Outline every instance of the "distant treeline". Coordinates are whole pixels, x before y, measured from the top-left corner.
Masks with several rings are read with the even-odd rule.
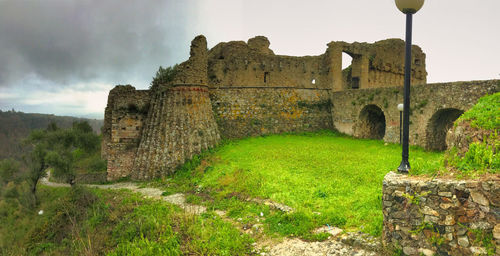
[[[71,128],[74,121],[87,121],[94,131],[98,134],[100,134],[103,124],[103,120],[79,118],[67,116],[57,116],[50,114],[42,114],[26,113],[14,111],[7,111],[5,112],[0,110],[0,159],[9,158],[19,159],[21,157],[23,149],[20,144],[21,140],[27,137],[32,130],[39,129],[46,129],[50,122],[55,122],[59,128]]]

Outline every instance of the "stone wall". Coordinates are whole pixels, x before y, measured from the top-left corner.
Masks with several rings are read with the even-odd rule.
[[[210,96],[212,104],[212,108],[222,137],[227,138],[239,138],[274,133],[306,131],[315,131],[325,129],[333,129],[331,114],[330,90],[326,89],[304,88],[269,87],[230,87],[220,88],[210,88]]]
[[[479,81],[444,83],[440,83],[412,86],[410,91],[410,144],[422,146],[434,150],[442,150],[446,148],[446,132],[451,126],[456,117],[473,106],[480,97],[500,91],[500,80],[487,80]],[[332,93],[332,111],[334,127],[342,132],[356,137],[377,138],[375,123],[380,119],[385,129],[382,137],[385,142],[399,143],[399,124],[400,114],[396,106],[403,101],[403,87],[393,87],[356,90],[348,90]],[[377,113],[382,113],[383,119],[378,117]],[[378,125],[381,130],[382,125]]]
[[[263,36],[250,39],[247,43],[240,41],[236,41],[218,44],[209,51],[208,66],[209,87],[244,87],[248,86],[253,87],[274,87],[321,88],[330,88],[326,82],[327,76],[327,67],[323,65],[323,56],[311,56],[299,57],[275,55],[269,48],[269,41]]]
[[[214,119],[207,86],[179,85],[155,92],[151,104],[151,108],[146,121],[147,126],[143,130],[140,144],[136,156],[131,177],[136,180],[146,180],[166,175],[173,172],[180,165],[202,151],[214,146],[218,143],[220,137],[216,123]]]
[[[403,76],[404,42],[396,38],[370,43],[329,42],[326,52],[322,55],[297,57],[274,55],[267,38],[261,36],[250,39],[246,43],[241,41],[221,43],[208,50],[205,36],[198,36],[192,41],[189,59],[177,66],[173,76],[156,84],[150,91],[137,91],[131,86],[118,86],[110,92],[106,109],[103,138],[103,157],[108,160],[108,179],[112,180],[129,176],[135,179],[148,179],[172,172],[176,167],[202,150],[216,145],[221,135],[226,138],[236,138],[273,133],[310,131],[333,129],[359,137],[382,139],[389,142],[399,142],[399,113],[395,106],[403,101],[402,86]],[[473,105],[479,97],[499,90],[499,80],[433,84],[412,86],[410,143],[437,150],[446,148],[445,138],[447,130],[455,118]],[[426,82],[425,55],[419,47],[413,45],[412,82],[417,84]],[[342,72],[342,52],[353,56],[352,66]]]
[[[349,89],[359,89],[385,87],[403,85],[404,79],[404,64],[405,42],[400,39],[386,39],[372,44],[355,42],[351,44],[342,41],[329,43],[325,57],[330,67],[329,73],[333,74],[331,82],[334,90],[339,91]],[[419,46],[412,45],[412,69],[411,80],[413,84],[425,84],[427,75],[425,67],[425,55]],[[346,53],[352,57],[351,67],[341,70],[342,60],[342,53]]]
[[[146,90],[136,90],[130,85],[124,86],[120,85],[111,90],[108,97],[108,103],[105,112],[105,116],[103,130],[102,155],[108,162],[108,178],[113,180],[121,177],[125,177],[130,174],[136,152],[141,136],[144,121],[146,117],[149,107],[150,93]]]
[[[458,180],[428,179],[420,177],[412,177],[391,172],[384,177],[383,188],[383,243],[401,248],[406,255],[487,255],[500,255],[500,177],[493,176],[485,180]]]
[[[270,43],[267,38],[260,36],[248,40],[248,42],[236,41],[220,43],[211,49],[208,54],[208,83],[210,87],[243,87],[247,86],[254,87],[284,87],[332,89],[336,91],[354,88],[372,88],[402,85],[404,77],[404,54],[405,42],[399,39],[389,39],[376,42],[372,44],[362,43],[330,42],[325,53],[317,56],[304,56],[300,57],[276,55],[269,49]],[[417,84],[422,84],[426,82],[427,73],[425,69],[425,55],[418,46],[413,46],[412,69],[412,83]],[[353,59],[350,68],[342,71],[342,52],[351,55]]]

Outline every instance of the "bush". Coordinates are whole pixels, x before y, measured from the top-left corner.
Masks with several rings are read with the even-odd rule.
[[[20,163],[12,159],[2,159],[4,160],[0,160],[0,187],[6,184],[11,181],[16,181],[19,179],[20,171]]]
[[[456,148],[450,150],[447,154],[448,165],[455,167],[459,170],[464,171],[478,170],[481,171],[488,171],[495,174],[499,172],[500,168],[500,157],[497,153],[498,149],[493,146],[487,144],[483,142],[474,142],[469,145],[469,149],[463,157],[457,155],[457,151]]]
[[[170,84],[173,80],[174,79],[177,72],[177,69],[178,65],[177,64],[171,67],[163,68],[161,65],[156,73],[155,77],[153,77],[153,81],[151,83],[150,89],[156,88],[160,85],[165,84]]]

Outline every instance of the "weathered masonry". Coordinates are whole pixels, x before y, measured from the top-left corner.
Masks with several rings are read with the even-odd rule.
[[[216,145],[221,138],[238,138],[272,133],[314,131],[326,129],[339,131],[359,137],[382,139],[389,142],[399,142],[399,113],[395,107],[402,102],[402,89],[404,74],[404,41],[397,39],[388,39],[371,44],[336,42],[329,43],[326,51],[323,55],[298,57],[275,55],[269,47],[270,43],[265,37],[259,36],[246,41],[220,43],[208,51],[205,37],[199,36],[192,41],[190,59],[179,65],[171,82],[145,90],[137,90],[129,85],[116,87],[110,92],[106,109],[103,137],[103,155],[108,161],[108,180],[115,180],[125,176],[139,181],[161,176],[171,172],[186,160],[206,149]],[[480,96],[498,91],[500,80],[431,84],[426,84],[425,55],[418,46],[413,46],[412,70],[411,143],[438,150],[444,149],[447,129],[458,116],[472,106]],[[352,57],[352,66],[342,70],[342,56],[344,52]]]
[[[413,177],[390,172],[385,176],[383,184],[383,213],[384,217],[383,240],[384,244],[398,245],[406,255],[498,255],[500,246],[500,180],[494,176],[490,179],[476,180],[454,180]]]

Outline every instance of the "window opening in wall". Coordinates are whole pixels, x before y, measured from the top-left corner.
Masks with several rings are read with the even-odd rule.
[[[315,79],[312,79],[311,83],[314,84],[316,83]]]
[[[352,69],[353,65],[353,57],[349,54],[345,52],[342,52],[342,74],[343,88],[348,89],[354,89],[355,85],[356,86],[358,87],[355,89],[359,88],[359,79],[358,77],[357,84],[353,85]]]
[[[351,84],[352,87],[350,88],[355,89],[359,89],[359,77],[352,77]]]
[[[269,80],[269,72],[265,72],[264,75],[264,83],[267,83]]]
[[[342,70],[344,70],[350,66],[351,66],[353,59],[350,55],[344,52],[342,52]]]

